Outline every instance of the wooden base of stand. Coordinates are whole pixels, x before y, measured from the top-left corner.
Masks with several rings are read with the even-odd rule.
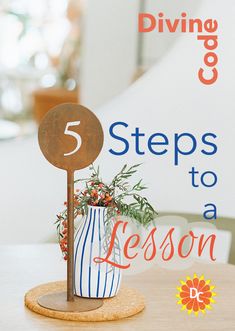
[[[48,317],[65,320],[74,321],[82,321],[87,322],[120,320],[120,319],[132,316],[142,311],[145,307],[144,297],[135,289],[127,288],[124,287],[120,289],[118,295],[112,298],[99,300],[95,299],[78,298],[74,303],[74,307],[69,306],[69,311],[65,311],[66,305],[69,304],[66,300],[66,295],[60,293],[66,291],[66,282],[61,281],[41,285],[34,288],[25,294],[25,305],[31,310],[37,313]],[[89,305],[100,303],[103,305],[96,309],[94,305],[91,311],[78,311],[75,309],[79,309],[79,300],[81,308],[81,300],[89,301]],[[48,298],[58,298],[59,297],[56,308],[45,308],[44,304],[49,302]],[[56,302],[52,299],[53,303]]]
[[[93,299],[83,298],[75,296],[73,301],[67,301],[67,292],[58,292],[54,293],[48,294],[39,297],[37,301],[40,306],[45,308],[48,309],[59,311],[68,312],[84,312],[94,310],[101,307],[103,305],[103,301],[100,299]]]

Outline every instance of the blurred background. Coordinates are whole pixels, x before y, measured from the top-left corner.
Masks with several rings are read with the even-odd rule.
[[[65,173],[55,169],[44,160],[39,150],[37,142],[37,127],[45,113],[55,105],[66,102],[80,103],[94,110],[104,122],[105,127],[112,119],[112,115],[123,108],[123,114],[141,114],[147,99],[154,115],[157,107],[162,109],[158,123],[169,130],[184,129],[184,125],[192,125],[192,121],[185,109],[187,121],[177,123],[179,113],[169,114],[170,109],[165,100],[174,100],[174,105],[182,105],[182,99],[186,96],[181,96],[182,86],[188,86],[189,90],[185,95],[191,96],[194,104],[195,100],[203,102],[206,90],[196,80],[196,72],[204,55],[202,46],[194,38],[177,33],[156,33],[138,34],[138,12],[165,13],[168,18],[177,18],[183,10],[191,17],[216,17],[220,14],[228,31],[232,31],[228,17],[234,13],[234,7],[229,10],[221,6],[217,0],[212,4],[212,0],[182,0],[178,1],[162,0],[98,0],[27,0],[2,0],[0,5],[0,149],[2,158],[0,168],[1,217],[0,222],[2,234],[0,242],[4,244],[54,242],[56,238],[53,222],[56,214],[62,207],[66,196],[65,185]],[[192,198],[182,203],[182,197],[174,189],[181,184],[185,174],[177,180],[175,171],[169,162],[171,168],[168,173],[170,178],[176,181],[172,196],[169,190],[169,182],[163,187],[161,171],[155,179],[160,184],[161,190],[156,197],[159,208],[163,215],[167,212],[185,216],[191,222],[198,221],[200,212]],[[235,231],[234,224],[235,211],[232,206],[234,191],[227,200],[222,202],[225,207],[220,216],[218,227],[231,233]],[[220,104],[218,89],[222,92],[227,103],[225,109],[230,108],[232,91],[230,85],[234,66],[228,70],[223,65],[227,82],[207,90],[218,97],[215,103]],[[231,184],[230,171],[225,171],[223,187],[211,192],[214,199],[219,201],[221,195]],[[231,252],[229,246],[225,261],[235,262],[235,248],[233,240]],[[234,52],[234,45],[228,58],[221,53],[219,58],[230,65]],[[217,122],[213,120],[205,123],[205,132],[210,122],[212,129]],[[223,165],[216,164],[218,174],[223,173]],[[195,199],[201,203],[204,198],[200,192]],[[174,72],[182,63],[185,71]],[[167,169],[164,163],[159,163],[159,169]],[[190,65],[196,51],[194,66]],[[225,39],[231,43],[230,33]],[[144,174],[149,181],[147,167]],[[196,97],[199,89],[201,99]],[[203,129],[198,122],[195,127]],[[106,167],[105,171],[110,173],[110,167]],[[206,102],[209,110],[211,102]],[[208,109],[208,119],[212,115]],[[176,54],[172,61],[171,53]],[[166,82],[169,75],[171,83]],[[150,125],[146,121],[146,129]],[[137,96],[143,101],[142,105]],[[186,104],[191,105],[191,100]],[[216,115],[216,110],[211,107]]]
[[[0,82],[1,118],[21,124],[39,121],[43,115],[40,109],[49,106],[50,108],[50,103],[57,103],[59,98],[69,98],[76,103],[78,96],[79,70],[81,35],[82,3],[78,1],[70,1],[64,0],[54,1],[40,0],[36,3],[29,1],[22,0],[18,1],[1,1],[0,10],[0,23],[2,32],[0,38],[1,47],[0,54],[0,68],[1,80]]]
[[[47,109],[56,104],[66,101],[77,102],[80,98],[82,102],[93,108],[101,105],[124,90],[137,78],[163,56],[174,43],[179,34],[137,34],[137,13],[147,11],[156,13],[160,3],[162,9],[173,17],[179,12],[176,6],[171,6],[170,2],[157,1],[153,2],[148,0],[127,2],[114,0],[112,4],[107,0],[103,0],[98,3],[94,0],[38,0],[36,4],[27,0],[2,0],[0,6],[0,26],[2,32],[0,36],[0,113],[1,119],[9,120],[20,124],[26,130],[34,127],[34,121],[40,121]],[[201,1],[193,2],[189,6],[187,1],[180,1],[184,10],[189,9],[192,13],[198,6]],[[17,128],[9,123],[9,136],[10,129]],[[2,122],[1,127],[6,127]]]

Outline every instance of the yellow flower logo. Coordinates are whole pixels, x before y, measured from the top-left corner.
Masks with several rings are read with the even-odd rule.
[[[182,305],[181,310],[187,310],[190,315],[192,312],[197,316],[200,312],[205,314],[206,309],[212,309],[211,303],[215,303],[214,296],[216,296],[216,293],[212,291],[215,287],[215,286],[210,285],[211,280],[205,280],[203,275],[199,278],[195,273],[193,278],[187,277],[185,281],[180,280],[181,286],[177,287],[178,292],[176,296],[178,299],[178,304]]]

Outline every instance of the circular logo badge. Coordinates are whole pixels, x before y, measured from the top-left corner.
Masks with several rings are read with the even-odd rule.
[[[215,286],[210,285],[210,280],[204,280],[204,276],[198,277],[195,273],[193,278],[187,277],[186,281],[181,280],[181,286],[177,287],[178,292],[176,296],[178,299],[178,304],[182,305],[182,310],[187,310],[190,315],[192,312],[197,316],[200,312],[204,314],[207,309],[212,309],[211,304],[216,302],[213,298],[216,294],[213,290]]]

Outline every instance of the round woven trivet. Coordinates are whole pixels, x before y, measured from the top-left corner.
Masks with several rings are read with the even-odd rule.
[[[117,296],[108,299],[104,299],[104,303],[102,307],[92,311],[75,313],[77,312],[65,312],[52,310],[41,307],[37,302],[38,298],[43,295],[50,293],[64,291],[66,290],[66,282],[62,281],[58,281],[37,286],[26,293],[25,298],[25,305],[31,310],[37,313],[48,317],[65,320],[74,321],[82,321],[86,322],[97,321],[109,321],[116,320],[128,317],[136,314],[140,312],[144,309],[145,305],[144,297],[135,289],[124,287],[121,288]]]

